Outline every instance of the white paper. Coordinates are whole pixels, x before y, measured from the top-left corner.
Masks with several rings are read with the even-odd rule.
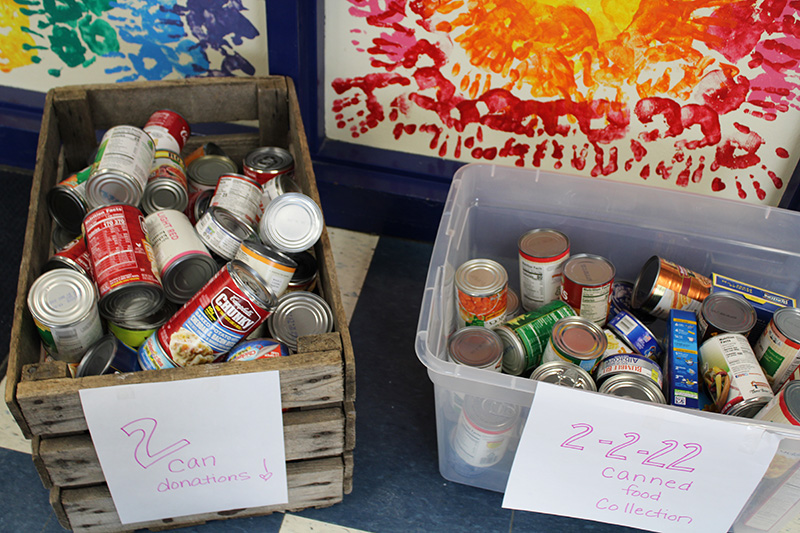
[[[122,524],[202,513],[288,503],[279,375],[276,371],[167,382],[127,385],[81,390],[80,397],[91,436],[120,519]]]
[[[530,413],[512,467],[502,507],[580,518],[634,527],[652,531],[727,532],[765,472],[778,446],[778,437],[759,428],[700,417],[611,396],[585,393],[542,382],[537,387]]]

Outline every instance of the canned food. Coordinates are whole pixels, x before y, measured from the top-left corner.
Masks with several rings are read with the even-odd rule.
[[[79,362],[85,351],[103,335],[102,325],[97,306],[98,299],[95,286],[90,279],[75,271],[66,269],[57,269],[42,274],[32,284],[27,297],[27,303],[46,351],[55,359],[72,363]]]
[[[621,354],[627,354],[631,352],[631,348],[615,333],[611,330],[607,328],[602,328],[607,340],[607,347],[604,355]]]
[[[467,464],[473,467],[484,468],[492,466],[500,462],[506,453],[510,441],[515,432],[520,412],[519,406],[491,399],[472,396],[467,396],[453,435],[453,448],[459,458]]]
[[[631,311],[631,302],[634,284],[631,282],[623,280],[615,280],[612,285],[610,299],[608,318],[611,319],[617,314],[622,311]]]
[[[289,192],[302,193],[302,189],[293,179],[289,174],[281,174],[263,184],[263,190],[261,198],[261,210],[262,212],[271,201],[284,194]]]
[[[518,255],[522,306],[526,311],[538,308],[551,301],[559,299],[561,289],[563,265],[569,256],[570,250],[570,243],[568,237],[561,232],[551,229],[534,229],[522,235],[518,241]]]
[[[83,237],[79,236],[73,240],[54,254],[43,267],[43,271],[47,271],[58,268],[68,268],[76,271],[92,279],[92,269],[91,260]]]
[[[199,192],[191,197],[190,195],[189,204],[185,212],[192,223],[195,224],[203,217],[208,209],[211,199],[213,196],[213,189],[208,189]]]
[[[730,415],[751,418],[772,399],[774,395],[766,377],[758,362],[754,353],[747,340],[743,335],[726,333],[712,337],[702,344],[699,351],[700,368],[706,388],[717,412]]]
[[[549,341],[551,333],[556,322],[562,318],[575,315],[574,310],[566,303],[559,301],[553,301],[540,308],[521,315],[493,329],[502,339],[504,346],[502,369],[504,373],[520,376],[530,371],[541,363],[543,353]]]
[[[71,175],[54,186],[48,193],[46,199],[49,213],[58,225],[73,233],[79,233],[81,229],[81,222],[91,207],[86,196],[86,182],[93,171],[90,166]]]
[[[640,354],[615,354],[603,357],[600,361],[595,370],[594,375],[595,381],[599,384],[610,378],[619,374],[637,374],[650,380],[661,390],[663,383],[663,376],[661,368],[654,362]]]
[[[261,199],[261,186],[255,179],[239,174],[228,173],[221,176],[209,204],[210,207],[220,207],[226,209],[238,218],[252,227],[256,228],[261,217],[260,203]]]
[[[80,377],[118,373],[134,372],[140,370],[137,351],[121,342],[112,334],[107,334],[102,337],[86,351],[77,367],[75,377]]]
[[[478,326],[470,326],[458,330],[451,335],[448,340],[448,353],[451,361],[457,364],[500,372],[502,367],[503,342],[497,333],[484,327]]]
[[[754,346],[754,352],[772,388],[776,392],[788,381],[792,379],[792,374],[800,365],[800,309],[792,307],[777,309],[771,320]]]
[[[297,267],[297,263],[286,255],[256,241],[249,240],[242,243],[234,258],[251,266],[262,278],[265,283],[277,297],[282,296],[288,287]]]
[[[232,348],[225,359],[226,362],[243,361],[248,361],[267,358],[290,356],[289,348],[284,344],[274,339],[264,338],[258,339],[246,340],[241,342]]]
[[[140,346],[138,352],[138,362],[142,370],[156,370],[172,368],[178,367],[166,351],[160,344],[157,337],[157,332],[153,332]]]
[[[286,150],[279,147],[265,146],[256,149],[248,153],[245,157],[243,163],[244,174],[255,179],[263,186],[271,180],[278,176],[283,175],[291,177],[294,175],[294,160],[291,154]]]
[[[559,319],[554,325],[549,340],[542,356],[542,363],[561,360],[566,361],[581,367],[588,372],[592,372],[607,348],[607,342],[606,337],[601,328],[594,323],[580,316],[570,316]]]
[[[665,404],[666,402],[662,391],[652,380],[639,374],[631,373],[621,373],[608,378],[598,387],[598,392],[606,394],[661,404]]]
[[[510,320],[520,315],[523,311],[520,299],[516,291],[509,287],[507,290],[507,296],[506,311],[504,321]]]
[[[151,136],[155,144],[157,150],[168,150],[177,153],[181,152],[191,133],[190,126],[183,116],[176,112],[168,109],[160,109],[151,114],[143,129]]]
[[[108,321],[108,330],[116,336],[120,341],[137,350],[145,341],[150,336],[172,316],[177,309],[175,305],[170,302],[166,301],[163,306],[152,314],[142,318],[123,321]]]
[[[72,241],[80,236],[80,230],[74,232],[64,228],[58,224],[53,224],[52,227],[51,238],[51,242],[55,250],[61,249],[67,246]]]
[[[268,326],[271,336],[289,347],[293,352],[297,352],[298,339],[303,336],[327,333],[333,331],[333,315],[329,304],[321,297],[313,293],[304,291],[297,291],[284,294],[278,301],[277,307],[267,320]]]
[[[576,314],[600,325],[604,324],[607,320],[610,301],[611,289],[615,274],[615,266],[607,259],[600,256],[588,254],[579,254],[568,258],[563,267],[563,276],[561,292],[561,300],[567,303],[575,310]]]
[[[670,309],[684,309],[690,311],[698,311],[704,299],[709,295],[711,288],[711,279],[672,262],[657,256],[653,256],[646,261],[635,282],[631,305],[635,309],[641,309],[657,318],[666,320]]]
[[[581,367],[567,361],[559,360],[555,360],[540,364],[531,374],[530,379],[546,382],[558,385],[587,390],[596,391],[596,385],[590,374]]]
[[[273,200],[265,208],[259,227],[259,234],[262,241],[280,251],[292,253],[300,252],[311,248],[317,241],[322,234],[324,222],[322,211],[313,199],[301,193],[286,193]]]
[[[460,326],[478,325],[491,328],[499,325],[504,320],[507,306],[507,295],[508,275],[502,265],[490,259],[479,259],[466,260],[456,271],[455,276],[456,299],[460,318]]]
[[[289,254],[285,254],[297,264],[295,271],[286,290],[289,292],[302,290],[313,291],[316,286],[318,275],[318,267],[316,257],[308,251],[298,252],[300,253]]]
[[[223,174],[238,173],[238,165],[226,155],[223,149],[211,141],[203,144],[185,157],[184,162],[186,166],[190,195],[203,190],[214,190],[219,179]]]
[[[188,200],[187,180],[183,161],[178,153],[165,150],[156,150],[152,169],[150,173],[142,196],[141,207],[145,214],[150,214],[160,210],[172,209],[183,211],[187,208]]]
[[[738,333],[748,337],[750,332],[756,324],[756,312],[752,305],[744,298],[731,292],[715,292],[710,294],[703,300],[700,310],[697,314],[700,338],[699,342],[701,343],[713,336],[723,333]]]
[[[163,305],[165,298],[151,246],[146,237],[142,214],[136,207],[124,203],[96,208],[87,215],[83,223],[86,246],[90,255],[94,278],[100,293],[99,308],[100,314],[110,320],[128,320],[149,316]]]
[[[661,360],[663,351],[659,343],[651,331],[640,321],[628,311],[621,311],[610,320],[607,326],[618,335],[637,353],[657,362]]]
[[[789,381],[780,389],[776,392],[775,397],[766,404],[753,418],[759,420],[779,423],[797,426],[800,426],[800,381]]]
[[[95,161],[92,166],[92,171],[86,183],[86,196],[90,204],[96,207],[113,204],[127,204],[133,206],[139,206],[153,163],[155,148],[152,138],[142,129],[132,126],[121,125],[110,128],[102,137]]]
[[[257,238],[251,227],[243,222],[224,208],[216,207],[210,207],[196,224],[195,228],[201,240],[209,250],[224,259],[229,260],[234,258],[242,242],[246,240],[256,240]]]
[[[184,303],[196,293],[218,270],[217,264],[208,251],[195,230],[184,213],[176,210],[162,210],[147,216],[144,221],[149,240],[154,250],[155,260],[167,298],[176,303]]]

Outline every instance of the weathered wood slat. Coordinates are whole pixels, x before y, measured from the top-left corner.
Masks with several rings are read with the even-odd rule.
[[[86,90],[80,87],[75,87],[68,90],[54,92],[53,104],[59,118],[58,125],[63,145],[68,169],[78,170],[84,168],[90,164],[89,158],[97,145],[96,128],[91,118],[91,112]]]

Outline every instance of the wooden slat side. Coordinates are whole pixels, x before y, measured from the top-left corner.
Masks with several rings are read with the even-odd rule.
[[[75,171],[82,169],[89,165],[89,158],[97,146],[96,127],[91,117],[92,115],[86,91],[79,88],[64,87],[54,90],[53,108],[58,117],[58,123],[68,170]]]
[[[201,145],[207,142],[212,142],[220,146],[231,159],[239,165],[246,155],[251,151],[259,146],[259,134],[254,129],[252,133],[242,133],[219,135],[211,135],[199,137],[190,137],[184,148],[184,154],[188,154],[192,152]]]
[[[287,103],[288,96],[285,84],[280,88],[269,87],[259,84],[257,95],[258,107],[258,117],[260,126],[260,146],[271,146],[289,149],[289,109]]]
[[[353,487],[354,456],[352,451],[344,453],[343,458],[345,467],[344,467],[343,490],[344,494],[351,494]]]
[[[31,440],[32,460],[44,487],[44,488],[49,489],[53,486],[50,476],[48,472],[46,463],[42,459],[40,451],[40,447],[41,439],[35,435]]]
[[[53,486],[50,490],[49,501],[59,523],[62,527],[68,530],[72,529],[67,513],[62,502],[62,493],[61,488],[57,486]]]

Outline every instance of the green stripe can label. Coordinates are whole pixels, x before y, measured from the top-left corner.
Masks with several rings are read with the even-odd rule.
[[[754,351],[773,391],[777,393],[787,381],[791,380],[791,375],[800,364],[800,309],[792,307],[786,307],[775,312],[771,321],[754,346]]]

